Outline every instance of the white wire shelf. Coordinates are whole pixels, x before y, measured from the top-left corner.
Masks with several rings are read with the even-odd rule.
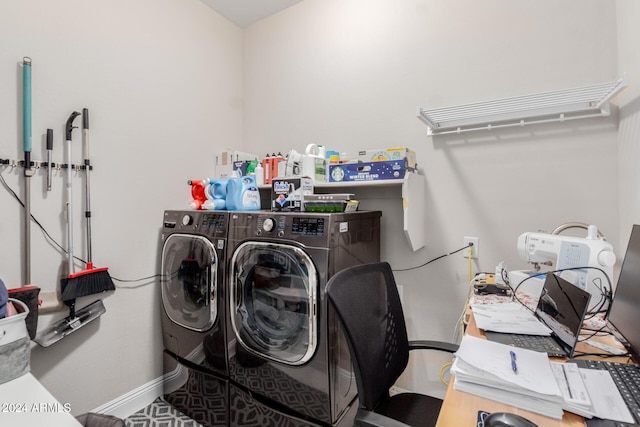
[[[611,82],[575,88],[542,93],[428,110],[418,107],[416,116],[429,127],[429,135],[456,133],[479,130],[490,130],[504,127],[521,126],[532,124],[563,121],[584,118],[610,116],[609,100],[628,85],[625,73],[620,78]]]

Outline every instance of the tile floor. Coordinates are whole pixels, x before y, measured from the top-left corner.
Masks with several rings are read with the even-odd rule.
[[[180,412],[161,398],[157,398],[154,402],[125,419],[125,427],[202,427],[202,425]]]

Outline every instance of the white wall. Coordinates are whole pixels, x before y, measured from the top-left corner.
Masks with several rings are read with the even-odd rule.
[[[245,29],[245,150],[252,151],[303,149],[310,142],[323,144],[329,149],[354,152],[360,149],[405,146],[415,149],[426,178],[426,248],[413,253],[399,238],[400,202],[378,204],[384,211],[383,258],[396,268],[415,266],[462,246],[464,235],[479,236],[481,255],[473,271],[491,271],[503,259],[509,269],[527,268],[515,252],[517,236],[524,231],[550,230],[570,220],[597,224],[615,245],[618,241],[618,213],[617,132],[614,120],[603,119],[449,136],[427,137],[427,127],[415,118],[415,107],[434,108],[612,81],[618,77],[615,4],[598,0],[544,1],[464,0],[449,2],[430,0],[307,0]],[[395,275],[403,289],[411,338],[450,339],[467,292],[468,267],[461,253],[423,268]],[[444,390],[437,377],[439,363],[427,371],[418,363],[412,363],[412,370],[400,384],[408,388],[442,394]]]
[[[0,66],[0,158],[22,159],[22,72],[19,64],[24,56],[32,57],[33,111],[33,160],[45,160],[44,137],[47,128],[54,128],[54,162],[64,161],[64,125],[72,110],[90,109],[91,159],[95,169],[91,177],[93,241],[93,259],[98,267],[107,266],[112,277],[129,280],[155,276],[159,271],[159,244],[163,209],[185,208],[191,198],[187,179],[212,176],[216,152],[226,147],[239,147],[242,141],[242,31],[197,0],[115,0],[111,1],[79,0],[12,0],[0,2],[0,38],[3,42]],[[116,282],[117,290],[104,298],[107,314],[48,348],[33,347],[31,370],[62,403],[70,403],[74,414],[82,413],[105,403],[162,375],[162,345],[159,322],[159,279],[155,277],[135,282]],[[0,259],[0,276],[9,287],[23,286],[23,213],[17,202],[3,188],[0,192],[0,241],[4,247]],[[55,173],[51,193],[45,191],[45,171],[38,171],[32,179],[32,212],[56,241],[66,245],[64,218],[62,214],[64,173]],[[32,228],[32,282],[45,292],[55,291],[65,256],[48,242],[33,223]],[[83,180],[81,175],[74,177],[75,254],[84,258]],[[22,171],[0,166],[0,172],[10,187],[23,196]],[[78,163],[82,160],[81,131],[73,132],[73,159]],[[68,313],[62,312],[39,317],[41,329]],[[99,298],[95,296],[79,299],[79,307]]]
[[[522,231],[549,230],[568,220],[598,224],[622,256],[631,219],[639,216],[634,141],[638,124],[635,97],[624,98],[620,138],[612,120],[593,120],[456,136],[427,137],[427,128],[415,118],[415,106],[433,108],[609,81],[629,70],[632,84],[639,74],[634,47],[638,9],[633,0],[612,2],[597,0],[538,1],[502,0],[444,2],[432,0],[306,0],[242,31],[194,0],[135,1],[9,0],[0,3],[0,39],[8,41],[0,54],[0,158],[21,158],[21,62],[23,56],[33,57],[34,159],[44,159],[43,136],[47,127],[55,129],[55,162],[63,160],[63,125],[72,110],[88,107],[91,111],[94,260],[118,278],[135,279],[155,274],[159,269],[159,228],[163,209],[182,207],[190,199],[185,180],[210,175],[215,151],[244,144],[244,151],[262,152],[301,150],[311,141],[344,151],[402,145],[415,149],[427,181],[426,248],[413,253],[400,237],[398,202],[384,204],[383,257],[397,268],[417,265],[461,246],[463,235],[480,236],[481,256],[473,271],[490,270],[503,259],[509,268],[526,268],[515,253],[516,238]],[[62,402],[71,402],[74,414],[87,411],[161,375],[158,279],[129,284],[116,282],[120,289],[105,298],[106,315],[47,349],[33,347],[32,370]],[[458,253],[421,269],[396,274],[403,288],[411,338],[450,338],[466,294],[467,264]],[[5,249],[0,260],[0,276],[10,286],[22,285],[22,210],[6,191],[0,191],[0,239]],[[57,240],[64,243],[62,174],[56,174],[52,193],[44,192],[44,173],[40,170],[32,180],[33,213]],[[56,288],[63,257],[33,226],[33,282],[48,292]],[[415,362],[401,386],[442,394],[437,377],[438,363],[426,370]],[[75,177],[77,250],[83,255],[81,212],[83,179]],[[19,170],[0,169],[8,184],[22,195],[23,180]],[[74,131],[74,159],[80,161],[80,131]],[[41,316],[43,327],[65,314]]]
[[[618,31],[618,67],[621,72],[625,72],[629,79],[630,85],[620,96],[620,124],[617,144],[618,148],[620,216],[619,221],[620,247],[626,247],[632,224],[640,224],[640,195],[637,190],[640,186],[640,176],[637,171],[640,158],[640,147],[638,143],[638,136],[640,132],[640,84],[640,56],[638,58],[637,41],[640,36],[640,30],[636,24],[637,18],[640,14],[640,4],[631,0],[620,0],[616,2],[618,13],[617,27]]]

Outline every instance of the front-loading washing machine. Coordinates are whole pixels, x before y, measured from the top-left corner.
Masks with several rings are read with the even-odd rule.
[[[231,212],[229,222],[229,300],[228,341],[230,392],[230,421],[232,426],[263,425],[291,426],[338,425],[352,425],[357,406],[357,390],[347,343],[335,313],[328,303],[325,291],[326,282],[335,273],[351,265],[380,261],[380,212],[326,213],[286,212],[261,212]]]
[[[164,349],[164,399],[179,410],[205,426],[228,425],[228,376],[226,326],[226,288],[227,238],[229,213],[225,211],[188,211],[166,210],[164,214],[162,233],[161,272],[161,319]]]

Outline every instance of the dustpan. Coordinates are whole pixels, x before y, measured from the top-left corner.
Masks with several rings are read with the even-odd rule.
[[[75,300],[71,304],[70,315],[58,321],[36,335],[34,341],[42,347],[48,347],[71,333],[76,331],[87,324],[99,317],[107,311],[101,300],[97,300],[92,303],[76,311],[74,308]]]

